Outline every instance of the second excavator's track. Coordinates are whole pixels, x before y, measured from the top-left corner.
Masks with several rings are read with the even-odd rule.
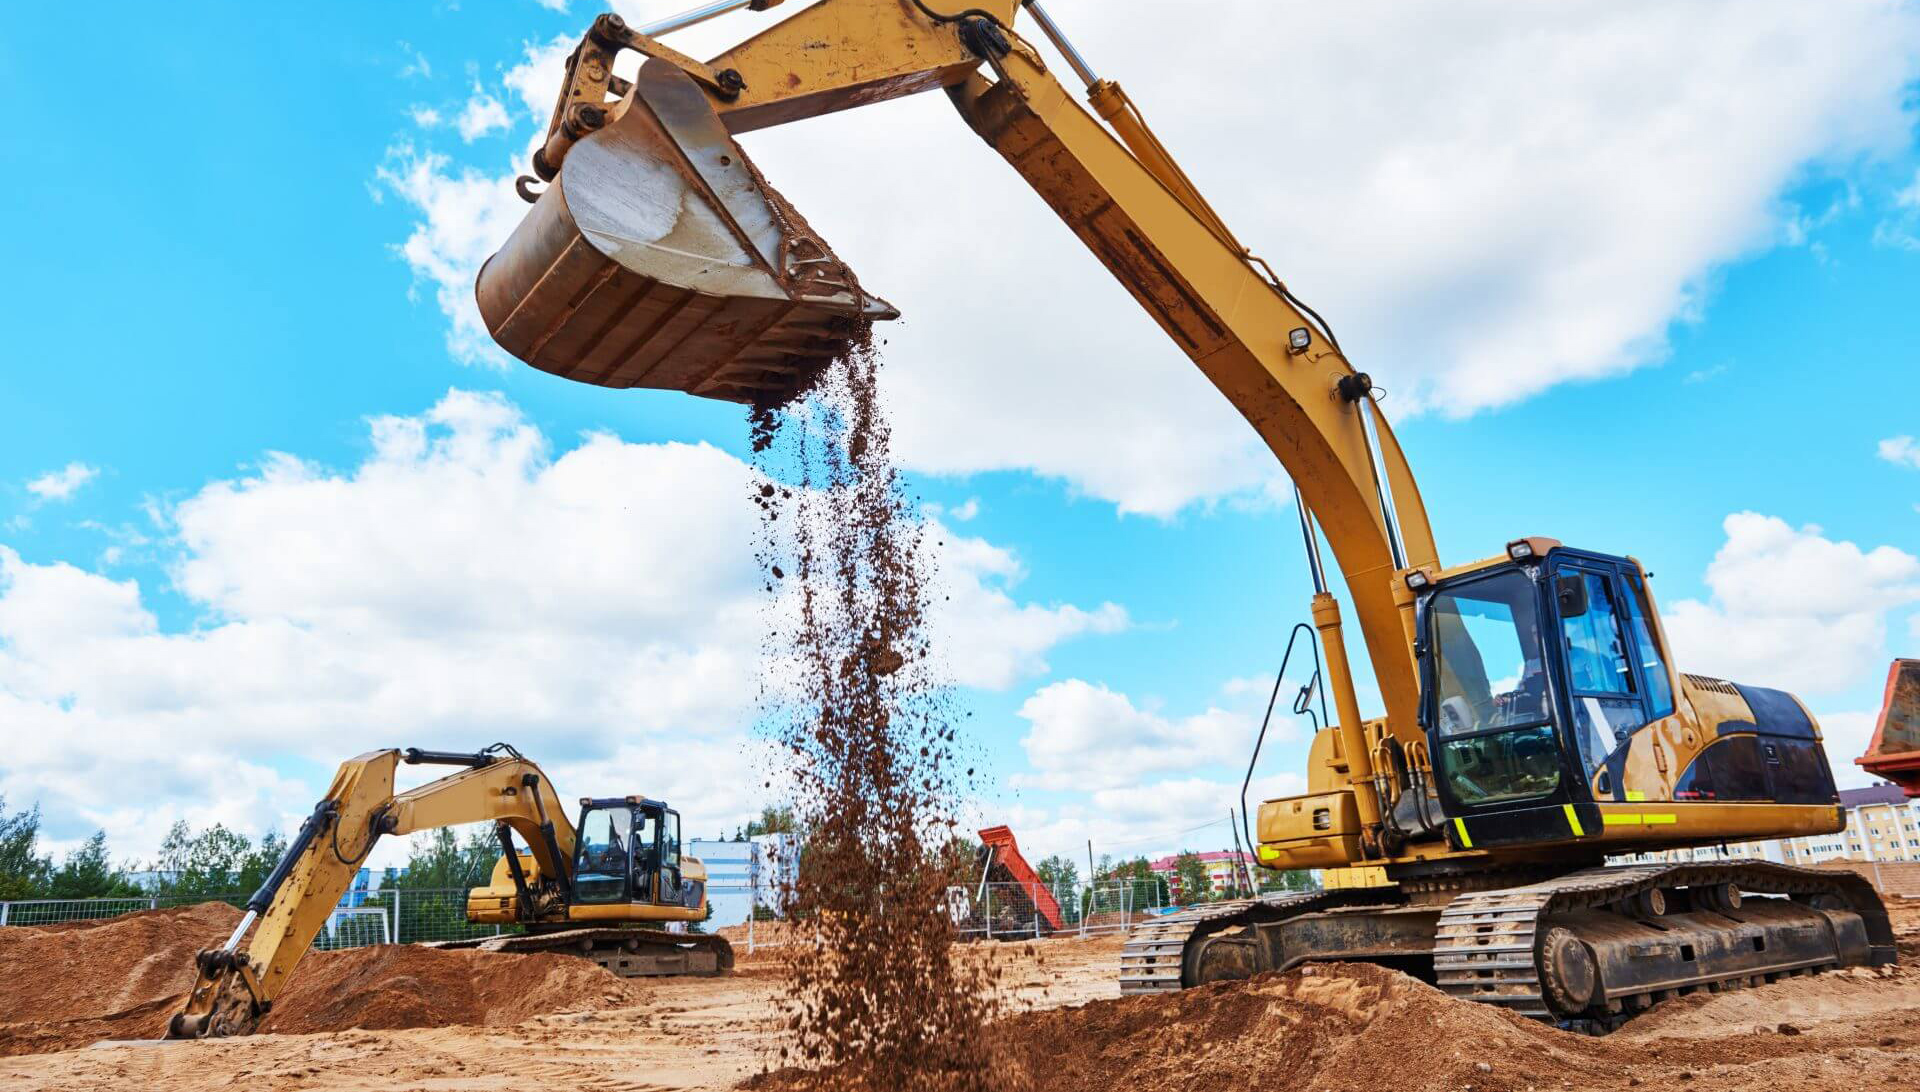
[[[1856,875],[1757,862],[1601,866],[1522,886],[1457,895],[1443,912],[1436,930],[1433,960],[1437,986],[1455,997],[1496,1005],[1527,1017],[1564,1024],[1577,1031],[1604,1032],[1655,1000],[1692,989],[1738,988],[1756,980],[1821,969],[1817,966],[1734,974],[1676,985],[1660,983],[1641,992],[1611,996],[1613,1012],[1569,1020],[1558,1016],[1549,1004],[1541,941],[1554,916],[1617,905],[1652,890],[1734,883],[1747,893],[1771,895],[1836,895],[1850,904],[1866,923],[1870,963],[1893,963],[1895,955],[1885,908],[1867,881]],[[1731,928],[1740,921],[1737,913],[1727,920]]]
[[[570,955],[590,960],[623,977],[672,976],[682,975],[713,976],[728,974],[735,962],[730,942],[716,934],[674,933],[666,930],[611,927],[588,927],[537,933],[506,934],[469,940],[432,943],[428,946],[524,954],[544,953]]]

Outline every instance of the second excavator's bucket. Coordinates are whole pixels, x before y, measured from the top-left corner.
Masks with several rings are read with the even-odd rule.
[[[897,318],[888,304],[863,292],[847,267],[759,175],[690,76],[664,61],[644,62],[627,99],[610,109],[611,120],[570,146],[553,181],[477,279],[479,311],[496,341],[519,359],[557,375],[602,386],[662,388],[744,403],[782,403],[804,389],[828,362],[845,349],[858,319]]]
[[[1890,669],[1883,705],[1867,754],[1856,760],[1866,770],[1899,784],[1909,797],[1920,797],[1920,659],[1896,659]]]

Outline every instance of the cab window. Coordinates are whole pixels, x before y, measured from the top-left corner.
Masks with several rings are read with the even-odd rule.
[[[677,812],[667,811],[663,815],[661,829],[661,877],[657,900],[664,903],[675,903],[679,901],[681,887],[679,817]]]
[[[1563,574],[1555,585],[1561,592],[1563,633],[1567,648],[1570,687],[1576,694],[1625,695],[1635,692],[1609,576],[1577,570]]]
[[[1435,592],[1428,604],[1429,640],[1433,656],[1429,716],[1441,743],[1440,761],[1449,791],[1462,805],[1475,806],[1532,798],[1555,792],[1561,779],[1558,739],[1550,718],[1535,584],[1516,570]]]
[[[636,899],[654,899],[654,879],[659,867],[659,841],[660,813],[656,808],[639,808],[635,813],[637,822],[633,837],[635,863],[634,868],[634,889]]]
[[[1673,691],[1667,667],[1653,634],[1645,590],[1640,578],[1636,575],[1628,578],[1633,591],[1626,599],[1635,648],[1646,690],[1649,720],[1669,716],[1674,710]]]
[[[627,806],[589,809],[584,812],[580,826],[574,884],[575,899],[582,902],[615,902],[628,900],[631,813]]]

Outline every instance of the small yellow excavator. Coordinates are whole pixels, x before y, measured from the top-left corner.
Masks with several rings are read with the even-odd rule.
[[[498,744],[476,753],[381,749],[346,761],[269,876],[249,900],[243,918],[223,945],[197,954],[198,979],[181,1011],[170,1019],[166,1037],[180,1039],[249,1034],[266,1014],[380,837],[491,820],[502,851],[488,886],[468,892],[468,920],[517,927],[521,932],[441,945],[511,952],[551,952],[586,957],[623,976],[723,974],[734,965],[730,944],[718,935],[672,932],[666,923],[701,921],[707,914],[704,864],[682,853],[678,813],[662,802],[639,796],[581,800],[578,823],[568,822],[565,806],[542,771],[508,745]],[[395,772],[400,762],[460,766],[462,770],[396,795]],[[516,848],[514,834],[529,848]]]
[[[1728,989],[1826,967],[1893,962],[1895,947],[1883,902],[1862,878],[1744,859],[1608,864],[1610,858],[1843,829],[1844,817],[1816,721],[1791,694],[1678,671],[1641,563],[1531,535],[1495,538],[1476,560],[1442,564],[1412,469],[1376,403],[1374,383],[1347,360],[1329,326],[1229,231],[1114,80],[1100,78],[1035,0],[821,0],[703,63],[662,44],[662,34],[741,9],[766,10],[778,0],[723,0],[643,28],[603,14],[571,56],[547,136],[518,190],[534,207],[477,278],[478,308],[500,346],[552,374],[613,388],[651,387],[746,403],[779,402],[804,388],[866,322],[895,316],[760,176],[735,138],[748,132],[925,90],[943,89],[969,127],[1011,165],[1263,438],[1295,483],[1325,688],[1336,705],[1311,743],[1305,795],[1263,802],[1251,839],[1263,867],[1327,869],[1327,890],[1199,907],[1135,932],[1121,959],[1123,992],[1155,992],[1322,960],[1372,960],[1408,969],[1453,994],[1579,1030],[1604,1031],[1675,992]],[[1340,616],[1320,554],[1323,536],[1344,578],[1385,714],[1361,715]],[[1019,15],[1086,90],[1086,110],[1014,23]],[[613,69],[637,53],[631,79]]]

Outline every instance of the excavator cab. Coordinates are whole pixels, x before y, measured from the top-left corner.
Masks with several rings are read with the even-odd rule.
[[[1518,558],[1441,582],[1418,601],[1424,723],[1443,809],[1449,816],[1508,815],[1513,823],[1474,824],[1482,842],[1537,839],[1531,814],[1566,833],[1565,806],[1613,797],[1633,733],[1674,712],[1675,680],[1659,640],[1641,569],[1633,560],[1556,547],[1543,558]]]
[[[1543,556],[1520,556],[1441,581],[1416,601],[1422,683],[1422,718],[1435,768],[1435,785],[1446,816],[1471,820],[1471,836],[1456,822],[1453,837],[1465,845],[1548,841],[1591,836],[1604,825],[1592,805],[1636,802],[1829,804],[1838,800],[1835,783],[1815,725],[1797,701],[1783,692],[1694,676],[1684,677],[1702,733],[1683,725],[1649,753],[1659,774],[1630,773],[1628,758],[1644,728],[1676,716],[1676,693],[1683,684],[1665,651],[1644,572],[1634,560],[1555,546]]]
[[[683,898],[678,814],[658,801],[630,798],[582,799],[574,871],[574,899],[581,904],[640,903],[679,904]]]

